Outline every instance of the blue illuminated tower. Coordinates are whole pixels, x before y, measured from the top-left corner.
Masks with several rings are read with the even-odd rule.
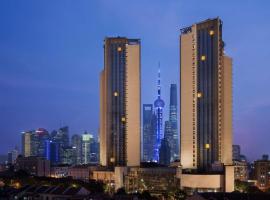
[[[154,150],[154,161],[159,162],[159,150],[161,145],[161,141],[164,137],[163,130],[163,109],[165,105],[164,101],[161,98],[161,88],[160,71],[160,67],[159,65],[158,76],[157,88],[158,90],[158,98],[155,100],[154,105],[154,110],[156,118],[155,130],[156,134],[156,142]]]

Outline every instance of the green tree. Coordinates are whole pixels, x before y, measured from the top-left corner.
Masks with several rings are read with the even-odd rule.
[[[185,200],[187,196],[187,193],[186,195],[185,191],[178,189],[177,189],[174,194],[174,199],[177,200]]]
[[[244,193],[248,192],[249,183],[244,181],[236,180],[235,183],[235,190],[236,190],[240,192],[246,192]]]

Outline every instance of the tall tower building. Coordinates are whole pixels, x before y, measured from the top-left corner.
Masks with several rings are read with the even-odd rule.
[[[233,145],[232,148],[232,154],[233,160],[240,160],[241,153],[241,149],[240,145]]]
[[[186,28],[181,29],[180,44],[180,68],[181,96],[180,101],[181,109],[181,163],[184,168],[195,169],[207,171],[211,169],[212,165],[220,163],[227,165],[232,163],[232,59],[224,55],[224,43],[222,39],[222,21],[218,18],[214,18],[198,23]]]
[[[144,162],[152,161],[153,159],[154,151],[154,147],[156,140],[156,135],[154,129],[155,131],[154,122],[155,118],[153,114],[153,105],[151,104],[143,104],[143,140],[142,151],[143,153],[142,158]]]
[[[76,164],[81,164],[82,162],[82,136],[77,134],[76,134],[74,135],[73,135],[71,139],[71,143],[72,147],[76,149]]]
[[[56,136],[55,135],[56,140],[58,140],[60,144],[61,147],[65,147],[69,146],[69,127],[67,126],[66,126],[59,128],[59,129]]]
[[[163,138],[161,141],[161,145],[159,151],[159,162],[160,164],[168,166],[170,163],[170,158],[171,152],[170,148],[169,143],[166,138]]]
[[[37,148],[37,152],[35,152],[36,155],[40,157],[45,157],[46,155],[46,141],[49,140],[50,136],[47,130],[43,128],[38,128],[35,133],[35,137],[37,144],[36,142],[37,147],[35,148]]]
[[[35,131],[25,131],[27,132],[22,132],[22,152],[23,156],[27,157],[32,156],[33,143],[32,140],[34,134],[35,136]]]
[[[165,137],[169,143],[169,144],[171,151],[170,161],[175,161],[173,160],[179,159],[179,137],[177,119],[177,88],[176,84],[171,84],[170,89],[170,100],[169,117],[169,121],[166,121],[165,124]]]
[[[122,37],[115,38],[106,38],[104,41],[104,67],[100,77],[100,161],[102,165],[109,166],[140,166],[140,105],[141,101],[140,86],[140,65],[141,61],[140,54],[140,40],[136,39],[129,39]]]
[[[159,162],[159,150],[161,145],[161,141],[164,137],[163,128],[163,111],[165,104],[163,100],[161,98],[161,83],[160,70],[159,68],[158,75],[158,80],[157,84],[158,94],[158,98],[155,100],[154,105],[154,111],[156,119],[155,129],[156,135],[156,141],[154,149],[154,161]]]
[[[90,163],[91,147],[91,140],[93,140],[93,135],[86,132],[82,135],[82,163],[85,164],[86,164]]]
[[[58,142],[51,140],[47,140],[46,143],[46,152],[45,150],[46,156],[44,157],[48,160],[50,160],[51,164],[55,165],[60,163],[61,162],[60,157],[60,144]]]

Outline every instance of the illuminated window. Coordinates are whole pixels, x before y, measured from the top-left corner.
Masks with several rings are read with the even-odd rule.
[[[117,97],[118,96],[118,92],[114,92],[114,96]]]
[[[119,47],[117,49],[118,52],[122,51],[122,49],[123,48]]]
[[[211,36],[214,35],[214,31],[212,30],[210,30],[209,33]]]
[[[197,95],[198,98],[201,98],[202,97],[202,93],[200,92],[198,92]]]
[[[205,148],[208,149],[210,148],[210,144],[205,144]]]
[[[112,163],[116,161],[115,160],[114,157],[111,157],[110,159],[110,163],[111,161]]]
[[[122,122],[125,122],[126,120],[125,116],[124,118],[123,116],[121,119]]]
[[[206,56],[204,55],[202,55],[201,58],[202,61],[205,61],[206,60]]]

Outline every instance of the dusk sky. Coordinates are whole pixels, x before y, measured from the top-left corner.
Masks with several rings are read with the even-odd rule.
[[[226,44],[225,52],[233,58],[233,72],[234,144],[240,144],[243,152],[250,159],[256,159],[265,153],[270,154],[270,95],[269,91],[270,79],[269,49],[270,43],[269,35],[270,31],[270,0],[228,0],[224,1],[210,0],[138,0],[134,1],[120,0],[52,0],[41,1],[33,0],[0,0],[0,7],[0,154],[5,154],[16,145],[21,146],[21,131],[43,127],[50,131],[57,129],[62,125],[69,125],[71,134],[81,133],[86,130],[96,135],[98,134],[99,114],[99,74],[103,67],[103,41],[106,36],[125,36],[129,38],[140,38],[142,46],[142,103],[152,103],[156,97],[156,85],[158,62],[161,62],[162,90],[162,97],[166,103],[165,121],[168,117],[169,89],[171,83],[176,83],[179,90],[179,36],[181,28],[206,19],[219,16],[223,22],[223,38]]]

